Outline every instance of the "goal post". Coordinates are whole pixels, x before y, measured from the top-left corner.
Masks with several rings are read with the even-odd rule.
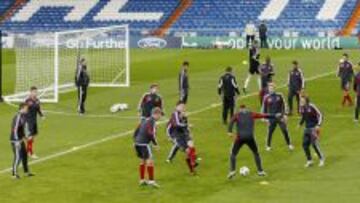
[[[0,103],[3,102],[3,87],[2,83],[3,85],[2,72],[2,63],[3,65],[2,58],[2,54],[3,54],[2,50],[3,46],[2,32],[0,29]]]
[[[91,87],[128,87],[130,84],[129,31],[127,25],[76,30],[51,33],[40,33],[33,35],[16,35],[14,41],[14,47],[16,58],[16,81],[14,94],[5,96],[6,101],[20,102],[25,99],[31,86],[36,86],[39,91],[39,97],[42,102],[51,102],[55,103],[59,101],[59,94],[70,91],[75,90],[75,76],[80,64],[79,63],[80,59],[84,59],[87,64],[87,69],[91,79],[90,84]]]

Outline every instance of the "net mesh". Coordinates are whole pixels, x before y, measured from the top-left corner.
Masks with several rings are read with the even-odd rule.
[[[36,86],[39,90],[40,97],[42,101],[57,102],[59,93],[71,90],[75,88],[75,77],[79,64],[80,59],[85,59],[91,80],[90,86],[105,87],[120,87],[129,85],[128,38],[128,33],[127,26],[118,26],[114,27],[100,28],[65,32],[30,35],[19,35],[15,36],[14,44],[16,56],[16,78],[15,93],[5,98],[10,101],[22,101],[27,96],[27,92],[31,86]]]

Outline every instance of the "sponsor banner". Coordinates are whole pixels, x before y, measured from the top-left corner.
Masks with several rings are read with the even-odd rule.
[[[59,45],[62,47],[66,46],[65,47],[69,49],[75,49],[79,48],[90,49],[122,49],[126,47],[126,43],[124,40],[120,40],[116,38],[111,38],[93,39],[89,38],[84,40],[73,39],[69,39],[65,40],[65,43]],[[48,44],[49,44],[53,43],[51,39]]]
[[[182,40],[181,38],[175,37],[167,37],[161,38],[153,36],[145,37],[141,37],[133,36],[131,37],[130,38],[130,46],[131,48],[154,49],[174,48],[181,48]]]
[[[272,37],[267,40],[269,49],[316,49],[314,50],[323,49],[336,49],[340,48],[353,49],[360,47],[358,37],[296,37],[298,38],[290,37]],[[246,39],[238,37],[185,37],[181,46],[191,48],[223,48],[238,49],[242,49],[246,48]]]

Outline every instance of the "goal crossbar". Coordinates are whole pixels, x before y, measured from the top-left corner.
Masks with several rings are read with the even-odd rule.
[[[41,80],[41,76],[34,79],[34,83],[30,86],[38,86],[39,97],[42,102],[51,103],[55,103],[59,101],[59,94],[68,91],[75,90],[75,69],[79,66],[78,61],[79,57],[87,59],[91,81],[90,87],[130,87],[130,75],[129,30],[128,25],[119,25],[115,26],[63,31],[52,33],[45,33],[46,37],[38,36],[27,36],[21,35],[17,43],[21,46],[15,47],[17,72],[15,93],[4,97],[5,101],[10,102],[22,102],[27,97],[32,75],[28,73],[28,68],[33,68],[35,73],[46,74],[43,72],[50,72],[44,76],[46,81],[38,85],[36,80]],[[95,44],[91,47],[83,46],[89,41]],[[68,42],[75,43],[76,46],[69,47]],[[103,43],[108,39],[112,43]],[[53,49],[53,54],[46,54]],[[25,74],[25,76],[18,77],[18,74]],[[36,69],[41,64],[41,70]],[[109,44],[113,46],[109,48]],[[49,84],[42,84],[47,82]]]

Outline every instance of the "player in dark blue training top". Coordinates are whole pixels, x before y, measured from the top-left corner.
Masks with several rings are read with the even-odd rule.
[[[220,77],[218,85],[218,93],[222,100],[223,106],[222,118],[224,124],[227,124],[228,116],[229,112],[230,114],[230,118],[233,116],[236,103],[236,96],[240,95],[239,89],[237,84],[236,79],[232,72],[234,70],[230,66],[226,68],[226,72]]]
[[[360,61],[357,66],[358,71],[354,78],[354,83],[353,88],[356,94],[356,98],[355,115],[355,122],[358,122],[359,120],[360,103]]]
[[[310,103],[310,101],[308,97],[302,97],[300,101],[300,106],[301,119],[299,124],[301,127],[304,123],[306,125],[305,126],[303,138],[303,147],[306,157],[307,161],[305,165],[305,167],[309,167],[313,165],[313,162],[310,150],[310,145],[312,145],[316,153],[320,160],[319,165],[320,167],[324,166],[325,162],[325,158],[320,148],[319,141],[320,131],[320,127],[322,123],[323,119],[323,117],[321,113],[317,107],[314,104]]]
[[[167,127],[167,131],[168,135],[173,142],[173,146],[170,152],[168,157],[167,162],[170,163],[174,157],[177,151],[180,149],[186,153],[186,162],[189,168],[191,174],[196,174],[195,168],[198,164],[196,161],[197,157],[195,148],[193,140],[190,131],[188,121],[186,114],[185,104],[180,100],[177,104],[176,109],[172,115],[168,123]]]
[[[269,83],[268,87],[269,89],[269,94],[266,95],[263,102],[262,113],[278,114],[282,115],[281,118],[271,119],[269,119],[268,132],[266,146],[266,150],[269,151],[271,150],[271,146],[272,136],[277,126],[279,126],[284,136],[287,145],[290,150],[293,150],[294,148],[291,142],[287,126],[286,108],[286,104],[283,95],[279,93],[275,92],[275,88],[273,83]]]
[[[265,95],[268,94],[268,84],[272,82],[272,79],[275,73],[274,72],[274,66],[271,62],[271,58],[268,56],[267,55],[265,63],[261,65],[259,69],[260,73],[261,83],[259,95],[260,99],[260,104],[262,105]]]
[[[38,128],[37,115],[39,115],[43,119],[45,118],[43,113],[42,113],[40,101],[37,97],[38,93],[38,91],[36,87],[31,87],[29,96],[25,101],[29,109],[27,115],[26,113],[26,118],[29,134],[28,132],[27,147],[27,152],[30,157],[34,159],[38,158],[34,152],[33,147],[36,135],[38,134]]]
[[[181,101],[185,104],[187,103],[190,86],[189,84],[189,80],[188,73],[189,63],[188,61],[184,61],[182,65],[181,72],[180,70],[179,77],[179,89],[180,101]]]
[[[150,87],[150,92],[144,94],[139,103],[138,109],[142,119],[144,119],[150,117],[151,115],[152,110],[156,107],[161,108],[159,109],[163,110],[163,102],[162,97],[158,94],[159,88],[160,87],[156,84],[152,84]]]
[[[293,113],[293,99],[295,96],[297,103],[297,113],[299,113],[299,106],[301,93],[305,87],[305,81],[303,73],[300,67],[299,68],[298,60],[297,62],[296,60],[292,62],[293,66],[292,70],[289,72],[288,79],[288,102],[289,110],[288,115],[292,115]]]
[[[162,115],[162,110],[158,107],[154,107],[156,108],[152,109],[151,116],[145,119],[142,119],[140,124],[136,130],[134,134],[134,145],[136,153],[138,157],[141,161],[139,166],[140,180],[140,185],[150,185],[154,187],[159,187],[159,185],[155,182],[154,177],[154,164],[151,146],[152,143],[156,148],[158,145],[156,138],[156,122],[160,119]],[[147,182],[145,179],[145,171],[147,171],[149,179]]]
[[[354,76],[354,72],[352,63],[349,61],[349,57],[347,53],[344,53],[342,58],[339,64],[338,69],[337,75],[340,79],[341,83],[341,87],[343,91],[342,107],[343,106],[345,106],[347,102],[349,106],[353,105],[352,99],[349,92],[351,87],[351,83]]]

